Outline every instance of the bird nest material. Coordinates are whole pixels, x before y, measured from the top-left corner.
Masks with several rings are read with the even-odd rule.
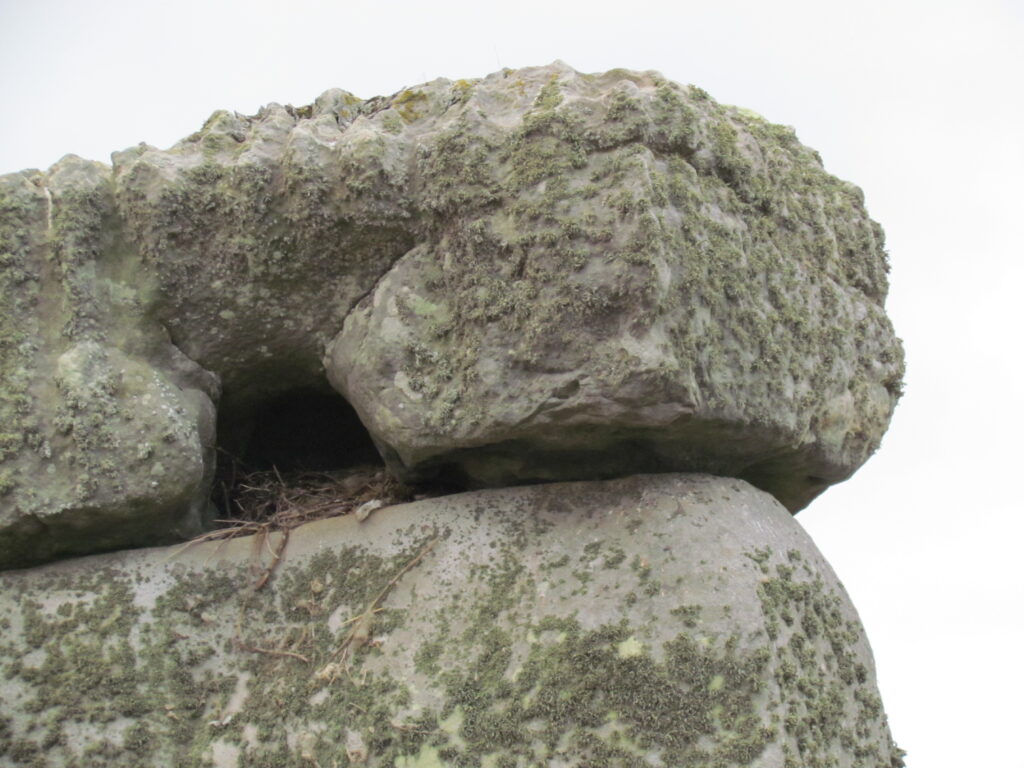
[[[230,510],[231,517],[217,520],[218,528],[200,535],[193,542],[227,539],[239,536],[287,531],[309,522],[358,512],[362,520],[373,510],[413,499],[410,490],[395,480],[383,467],[362,466],[343,470],[324,472],[301,471],[282,473],[275,469],[255,471],[237,476],[231,490],[224,487],[224,508]]]

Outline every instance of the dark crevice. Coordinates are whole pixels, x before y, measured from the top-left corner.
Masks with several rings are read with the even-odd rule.
[[[332,482],[344,484],[346,478],[356,475],[386,478],[384,463],[368,432],[352,407],[344,398],[328,389],[303,387],[276,394],[243,410],[223,410],[218,425],[218,469],[211,497],[222,518],[240,518],[247,513],[239,504],[249,488],[277,483],[281,492],[314,482],[319,488]]]
[[[322,471],[383,462],[367,431],[353,408],[339,395],[307,390],[298,390],[279,395],[255,409],[252,435],[241,459],[252,469],[277,469],[282,472],[301,471]]]

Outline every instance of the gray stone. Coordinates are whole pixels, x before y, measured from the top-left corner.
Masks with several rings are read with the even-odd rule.
[[[881,709],[870,650],[847,594],[802,529],[779,502],[741,481],[707,476],[665,475],[473,492],[376,510],[364,523],[348,516],[307,525],[282,535],[89,557],[0,575],[0,765],[219,766],[352,765],[414,767],[523,765],[682,766],[889,768],[903,764]]]
[[[0,177],[0,257],[3,261],[0,284],[6,303],[0,319],[0,418],[0,568],[37,562],[65,554],[174,541],[203,530],[214,462],[216,377],[201,369],[170,343],[164,330],[149,318],[147,275],[119,241],[108,168],[69,156],[56,165],[46,177],[30,173]]]
[[[830,484],[847,478],[877,448],[899,394],[903,353],[882,308],[887,288],[881,230],[865,213],[860,190],[825,173],[815,152],[800,145],[792,131],[652,74],[622,70],[586,76],[560,63],[464,81],[439,80],[368,101],[334,89],[302,109],[271,104],[252,117],[217,111],[198,132],[166,151],[143,145],[114,155],[112,168],[68,156],[45,173],[27,171],[0,179],[0,568],[115,547],[164,542],[199,530],[209,518],[216,447],[244,453],[258,409],[289,391],[339,392],[352,404],[394,474],[410,483],[438,478],[467,487],[620,476],[639,471],[705,471],[748,479],[797,511]]]
[[[653,74],[616,71],[590,77],[558,65],[497,74],[465,87],[464,105],[438,113],[438,85],[404,92],[396,99],[418,115],[399,135],[416,137],[420,206],[442,213],[350,314],[326,353],[329,379],[354,405],[398,476],[414,481],[437,473],[485,486],[570,478],[619,476],[637,471],[701,470],[749,479],[797,511],[830,484],[847,478],[877,447],[899,393],[903,354],[882,308],[887,287],[881,229],[867,217],[859,190],[824,173],[816,153],[800,145],[792,132],[746,111],[718,105],[697,88],[682,89]]]

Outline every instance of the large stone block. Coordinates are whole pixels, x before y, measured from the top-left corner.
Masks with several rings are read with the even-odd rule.
[[[365,102],[335,89],[303,109],[271,105],[250,117],[218,111],[198,132],[165,151],[144,145],[114,155],[112,168],[69,156],[44,173],[26,171],[0,180],[0,567],[186,535],[208,520],[216,449],[243,454],[261,408],[288,393],[338,391],[351,403],[393,473],[409,483],[437,479],[466,487],[614,477],[641,471],[705,471],[748,479],[797,511],[830,484],[847,478],[877,448],[899,394],[903,353],[884,313],[886,266],[880,227],[868,218],[858,188],[829,176],[791,131],[653,74],[623,71],[585,76],[559,63],[466,81],[440,80]],[[335,436],[355,443],[358,425]]]
[[[870,651],[855,610],[835,576],[799,525],[775,499],[741,481],[707,476],[663,475],[473,492],[377,510],[365,523],[348,516],[296,528],[285,543],[280,534],[173,549],[135,550],[0,574],[0,765],[207,766],[500,766],[504,765],[621,766],[891,768],[902,764],[882,712]]]
[[[903,354],[883,310],[886,266],[881,229],[866,214],[859,189],[826,174],[816,153],[800,145],[793,133],[744,110],[718,105],[699,89],[679,87],[654,74],[616,71],[590,77],[556,65],[497,74],[464,86],[442,82],[403,92],[367,122],[389,123],[417,147],[413,187],[422,212],[432,213],[411,251],[401,258],[347,317],[341,333],[330,344],[325,364],[331,381],[355,405],[397,475],[414,480],[438,473],[488,487],[538,480],[618,476],[637,471],[701,470],[749,479],[797,511],[830,484],[847,478],[877,447],[899,393]]]

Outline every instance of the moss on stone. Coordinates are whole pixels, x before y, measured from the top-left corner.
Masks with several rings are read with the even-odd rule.
[[[555,762],[613,767],[661,764],[715,767],[757,765],[770,748],[787,754],[791,766],[831,766],[839,756],[870,768],[892,768],[901,752],[880,739],[887,734],[867,652],[852,610],[809,550],[748,549],[747,558],[698,563],[680,538],[680,564],[664,547],[659,526],[719,540],[718,518],[729,513],[732,495],[768,503],[767,497],[722,480],[690,481],[684,493],[664,479],[629,480],[611,497],[584,484],[503,492],[504,505],[492,507],[483,494],[452,498],[451,509],[397,508],[366,525],[382,525],[371,535],[347,529],[359,542],[327,536],[296,560],[284,559],[266,586],[255,590],[266,565],[260,538],[217,563],[214,543],[182,564],[162,553],[132,556],[125,568],[58,568],[34,579],[7,574],[0,604],[0,679],[16,719],[0,726],[6,757],[71,764],[208,766],[214,748],[238,750],[240,765],[349,765],[363,752],[369,765],[510,765]],[[355,619],[377,608],[370,633],[356,645],[344,645]],[[759,523],[795,525],[778,509]],[[591,575],[585,584],[570,583],[573,568]],[[709,585],[722,578],[730,605]],[[687,498],[686,510],[662,503]],[[628,526],[626,512],[647,522]],[[690,526],[702,518],[711,530]]]
[[[397,94],[392,100],[392,105],[406,122],[413,122],[421,117],[428,100],[427,94],[421,91],[413,89],[406,89]]]
[[[884,768],[902,765],[903,752],[893,743],[878,745],[867,740],[867,723],[875,724],[884,719],[873,681],[863,663],[857,660],[865,641],[857,623],[845,617],[840,596],[824,587],[821,576],[813,570],[797,550],[787,552],[787,562],[778,562],[768,549],[749,554],[767,577],[757,586],[764,613],[765,631],[776,647],[775,677],[780,693],[781,727],[788,743],[787,766],[822,768],[836,764],[837,756],[855,747],[856,764]]]
[[[224,424],[286,388],[324,386],[324,369],[361,415],[396,472],[417,480],[437,473],[483,485],[671,470],[708,471],[745,477],[797,509],[829,484],[845,478],[874,451],[902,388],[902,353],[883,312],[886,262],[882,231],[867,215],[859,189],[826,174],[816,153],[800,145],[793,131],[647,72],[582,75],[558,64],[452,83],[440,80],[367,102],[333,90],[308,107],[268,106],[252,117],[217,111],[195,135],[164,152],[144,145],[117,155],[113,169],[72,158],[46,173],[5,176],[0,201],[0,290],[15,310],[0,320],[0,492],[17,512],[10,534],[20,542],[74,529],[52,511],[100,510],[94,520],[135,510],[131,487],[160,462],[150,441],[112,427],[132,416],[113,378],[102,373],[80,391],[52,387],[54,363],[73,344],[97,343],[96,365],[128,358],[155,369],[154,379],[217,399]],[[185,509],[200,509],[209,483],[208,460],[201,478],[179,472],[176,493],[139,502],[148,521],[130,541],[176,535]],[[38,559],[69,551],[48,542]],[[40,471],[54,454],[54,481]]]
[[[38,430],[33,417],[34,404],[30,394],[34,370],[33,357],[41,341],[36,335],[38,324],[34,317],[39,299],[41,250],[46,241],[46,199],[28,174],[12,174],[0,178],[0,295],[4,308],[0,315],[0,423],[4,432],[0,439],[0,498],[14,489],[18,484],[12,464],[19,452]]]
[[[551,620],[534,625],[533,631],[559,632],[551,641],[534,644],[522,665],[512,671],[510,640],[495,630],[483,637],[481,653],[467,669],[445,677],[449,700],[442,715],[460,707],[464,721],[459,733],[467,746],[449,755],[450,765],[477,765],[485,755],[499,751],[505,761],[568,760],[603,766],[643,765],[642,755],[654,750],[666,764],[710,766],[728,762],[749,763],[760,754],[773,733],[757,714],[759,679],[768,658],[762,654],[742,659],[729,649],[708,647],[683,634],[666,646],[661,663],[646,654],[621,654],[618,647],[633,635],[626,622],[583,632],[576,620]]]

